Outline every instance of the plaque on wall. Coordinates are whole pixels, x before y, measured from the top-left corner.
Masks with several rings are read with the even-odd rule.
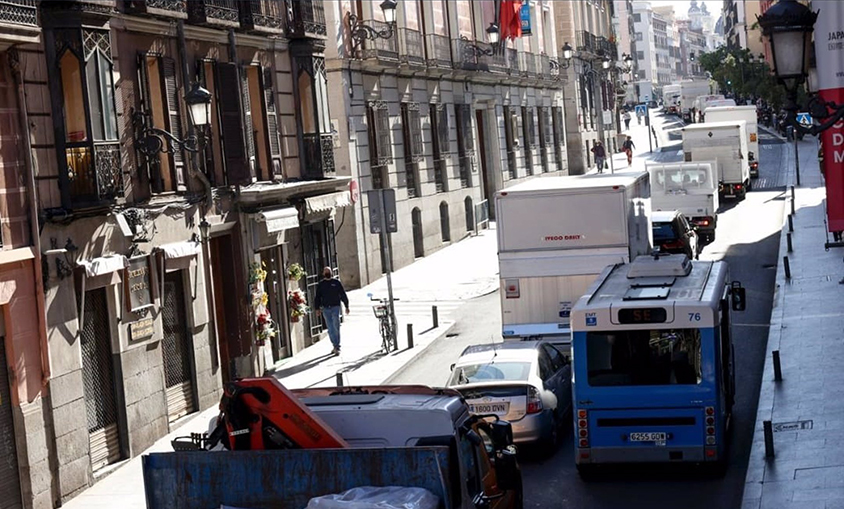
[[[129,259],[129,266],[126,270],[126,276],[124,279],[124,286],[127,296],[126,300],[129,311],[136,312],[153,306],[153,297],[152,270],[149,256],[142,256]]]
[[[129,324],[130,341],[137,341],[150,338],[154,335],[154,322],[152,317],[148,317]]]

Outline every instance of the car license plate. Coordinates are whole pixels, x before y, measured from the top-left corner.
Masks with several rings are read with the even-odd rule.
[[[509,403],[485,403],[481,404],[470,404],[469,407],[471,413],[478,414],[491,414],[504,415],[508,413],[509,409]]]
[[[635,432],[630,434],[630,441],[635,442],[665,442],[667,437],[665,432]]]

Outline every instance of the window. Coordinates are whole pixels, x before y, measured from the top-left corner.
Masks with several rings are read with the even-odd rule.
[[[59,125],[63,132],[57,133],[57,144],[62,204],[65,208],[97,204],[105,200],[112,200],[123,193],[123,185],[115,101],[115,90],[109,33],[105,31],[70,29],[56,29],[55,44],[51,50],[50,80],[54,87],[51,96],[55,111],[62,111],[64,119]]]
[[[644,55],[644,51],[637,51],[637,59],[640,60],[644,60],[645,56]]]
[[[307,178],[320,179],[335,173],[333,147],[328,100],[328,86],[324,58],[309,56],[295,57],[294,61],[297,70],[295,88],[298,99],[297,104],[302,141],[302,154],[300,158],[303,170],[303,176]]]
[[[641,32],[636,32],[636,41],[643,41],[643,33]]]
[[[504,119],[505,137],[507,157],[509,176],[510,179],[517,179],[517,169],[515,151],[517,147],[515,145],[515,137],[514,135],[517,131],[517,118],[514,111],[508,106],[504,106]]]
[[[372,188],[384,188],[386,178],[386,166],[392,163],[392,153],[389,112],[385,103],[379,101],[370,103],[367,112],[367,116],[369,135],[370,157],[370,165],[372,172]]]
[[[445,243],[450,241],[450,227],[449,208],[447,203],[443,201],[440,204],[439,209],[440,213],[441,231],[442,241]]]
[[[470,176],[473,168],[474,148],[474,140],[472,130],[472,115],[471,106],[467,104],[461,104],[455,106],[457,132],[459,167],[459,172],[461,187],[467,188],[471,186]]]
[[[694,385],[701,382],[701,344],[700,329],[654,329],[588,333],[586,339],[588,382],[591,386],[682,385]]]
[[[434,159],[433,163],[434,179],[436,187],[436,192],[442,192],[447,190],[447,162],[444,156],[449,153],[449,144],[448,104],[430,104],[430,121],[432,136],[433,155]]]
[[[403,134],[405,157],[405,175],[408,197],[412,198],[421,196],[421,192],[418,174],[418,162],[423,158],[423,146],[421,130],[421,122],[419,108],[419,104],[415,103],[402,103],[401,107]]]
[[[527,381],[530,376],[532,366],[530,362],[504,361],[506,362],[492,362],[481,364],[475,364],[458,367],[454,371],[448,385],[462,385],[466,384],[499,380],[514,381]]]
[[[482,488],[475,448],[472,442],[467,437],[465,432],[461,432],[462,435],[459,442],[460,454],[460,459],[466,474],[466,479],[465,479],[467,491],[472,498]]]
[[[641,14],[639,13],[634,13],[633,16],[634,22],[637,23],[641,22]]]
[[[547,381],[552,378],[555,372],[551,361],[548,355],[544,350],[540,349],[538,352],[538,358],[539,376],[543,381]]]
[[[525,147],[524,155],[525,157],[525,166],[527,175],[533,175],[532,147],[535,147],[535,126],[532,108],[530,108],[523,106],[521,109],[522,116],[523,136]]]

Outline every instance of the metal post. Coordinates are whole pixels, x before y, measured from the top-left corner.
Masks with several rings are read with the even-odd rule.
[[[800,179],[800,170],[799,157],[798,140],[797,131],[795,128],[793,131],[793,139],[795,158],[795,168],[796,182],[797,186],[801,186]],[[793,207],[793,201],[792,204]]]
[[[788,256],[784,256],[783,259],[785,274],[786,279],[789,280],[791,279],[791,274],[789,261]]]
[[[792,246],[792,235],[791,233],[787,233],[787,252],[791,253],[793,249]]]
[[[390,245],[388,241],[389,236],[385,206],[384,192],[379,192],[381,224],[380,235],[382,248],[385,252],[385,269],[388,293],[388,303],[391,317],[392,341],[395,346],[397,343],[397,322],[395,314],[393,291],[391,275],[392,269],[392,257]]]
[[[597,136],[603,145],[605,142],[605,137],[603,119],[603,104],[601,90],[601,84],[602,76],[600,72],[595,70],[593,65],[590,61],[590,73],[592,80],[592,92],[598,117],[598,121]],[[605,154],[611,155],[611,152],[608,151],[608,147],[604,146]],[[599,168],[599,172],[603,172],[603,168]]]
[[[793,215],[791,214],[787,215],[788,219],[789,232],[793,232],[794,231],[793,226]]]
[[[413,324],[408,322],[407,327],[407,333],[408,349],[412,349],[414,347],[413,330]]]
[[[653,153],[653,144],[652,133],[655,134],[655,130],[651,129],[650,113],[650,109],[646,104],[646,119],[645,124],[648,132],[649,144],[649,149],[650,153]]]
[[[764,437],[765,447],[765,454],[766,458],[771,458],[775,457],[772,422],[767,420],[763,422]]]
[[[432,312],[433,328],[438,328],[439,324],[438,319],[438,311],[437,306],[432,306]]]
[[[792,202],[794,202],[796,197],[795,192],[795,186],[792,185],[791,188],[791,196]]]
[[[343,377],[343,373],[341,372],[337,372],[335,376],[336,384],[337,387],[342,387],[344,386]]]
[[[780,382],[783,380],[782,375],[782,370],[781,365],[780,354],[779,350],[775,350],[772,352],[774,375],[774,382]]]

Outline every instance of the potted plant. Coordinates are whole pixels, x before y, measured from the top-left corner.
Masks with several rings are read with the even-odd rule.
[[[289,309],[291,322],[298,322],[302,316],[306,314],[309,310],[309,307],[307,306],[305,297],[302,291],[298,289],[288,291],[288,307]]]
[[[307,276],[307,274],[301,265],[297,263],[293,263],[288,266],[287,273],[288,279],[291,281],[297,281]]]

